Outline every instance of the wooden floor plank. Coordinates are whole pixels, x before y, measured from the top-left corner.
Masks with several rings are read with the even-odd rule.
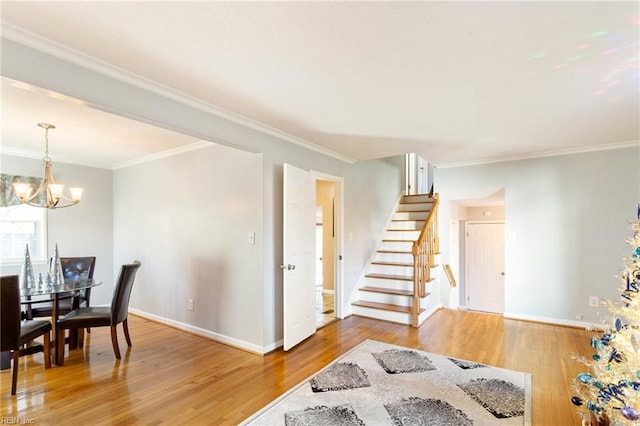
[[[129,325],[134,347],[127,349],[121,333],[122,361],[116,361],[112,351],[108,328],[94,329],[86,338],[85,348],[73,350],[67,356],[64,366],[44,370],[42,354],[24,357],[19,375],[17,396],[10,397],[10,370],[1,371],[0,402],[1,416],[32,420],[37,425],[64,425],[200,424],[235,425],[280,395],[365,339],[372,339],[515,370],[532,373],[533,385],[533,425],[581,425],[571,401],[573,379],[583,368],[570,358],[575,354],[591,356],[589,338],[593,333],[578,329],[504,319],[500,316],[467,311],[439,310],[419,329],[355,316],[332,323],[287,353],[277,350],[264,356],[256,355],[131,315]]]

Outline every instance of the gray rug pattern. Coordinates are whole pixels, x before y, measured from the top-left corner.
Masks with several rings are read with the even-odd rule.
[[[509,382],[497,379],[479,379],[470,381],[472,382],[457,385],[497,418],[508,418],[523,415],[525,408],[524,404],[525,398],[525,390],[518,387]]]
[[[468,369],[479,368],[488,367],[484,364],[482,364],[464,360],[461,360],[453,358],[448,358],[448,359],[459,367],[463,369]]]
[[[428,357],[417,353],[416,351],[410,350],[402,350],[393,349],[378,353],[372,353],[372,355],[386,372],[390,374],[397,374],[413,372],[429,371],[435,369]]]
[[[310,381],[311,389],[315,392],[324,392],[349,389],[353,389],[363,387],[369,387],[370,384],[367,378],[366,372],[355,363],[336,363],[331,365],[326,369],[315,376]]]
[[[433,426],[468,426],[473,425],[473,421],[470,420],[463,411],[455,408],[448,403],[438,399],[423,399],[415,397],[411,397],[400,401],[396,403],[384,404],[395,426],[412,426],[416,425]]]
[[[498,368],[371,340],[366,340],[247,419],[241,424],[255,426],[297,425],[304,426],[329,425],[392,425],[461,426],[472,425],[531,426],[531,376],[525,373]]]
[[[323,406],[306,408],[305,410],[285,413],[285,426],[333,426],[337,425],[348,426],[365,426],[364,422],[358,418],[352,407],[345,405],[346,406],[329,407]]]

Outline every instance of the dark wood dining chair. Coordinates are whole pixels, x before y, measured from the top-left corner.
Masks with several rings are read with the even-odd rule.
[[[12,379],[11,394],[16,395],[19,364],[19,357],[40,352],[44,353],[45,368],[50,368],[51,364],[50,343],[50,337],[52,326],[50,321],[21,321],[21,315],[19,285],[18,275],[0,276],[0,352],[11,352],[12,364]],[[43,335],[43,343],[24,346]]]
[[[64,279],[78,280],[82,278],[92,279],[95,267],[96,257],[60,257]],[[77,295],[73,293],[66,293],[59,295],[59,314],[63,315],[79,307],[89,307],[91,288],[86,289],[79,290]],[[52,313],[53,302],[51,298],[46,300],[35,300],[26,306],[26,315],[28,319],[40,317],[50,317]]]
[[[131,264],[122,265],[116,282],[110,307],[84,307],[73,310],[58,320],[56,324],[57,330],[56,342],[57,342],[58,365],[64,365],[65,330],[78,330],[78,341],[83,343],[83,328],[110,327],[112,344],[116,359],[121,359],[117,337],[116,325],[122,322],[127,345],[132,347],[128,327],[128,308],[131,291],[137,271],[141,265],[140,261],[135,261]]]

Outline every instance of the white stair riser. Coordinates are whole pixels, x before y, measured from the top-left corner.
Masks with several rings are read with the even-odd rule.
[[[390,275],[394,275],[413,276],[413,266],[407,267],[409,266],[384,265],[378,264],[371,264],[370,273]]]
[[[401,211],[414,211],[418,210],[421,211],[425,210],[429,210],[431,209],[433,204],[431,203],[411,203],[409,204],[401,204],[398,206],[398,210]]]
[[[411,252],[412,248],[413,242],[409,241],[407,242],[387,241],[383,241],[379,249],[381,250],[398,251]]]
[[[390,226],[392,230],[393,229],[414,230],[422,231],[421,230],[424,224],[424,220],[408,220],[406,221],[400,221],[392,222]]]
[[[395,213],[393,218],[399,220],[419,220],[423,221],[427,219],[426,218],[428,214],[428,212],[415,212],[406,211],[402,212],[397,212]]]
[[[411,297],[407,296],[396,295],[374,292],[360,291],[359,300],[364,301],[405,306],[411,306]]]
[[[415,195],[413,196],[404,196],[402,202],[402,203],[406,203],[433,202],[433,198],[432,198],[427,195]]]
[[[413,263],[413,255],[410,253],[385,253],[377,252],[374,260],[383,261],[394,262],[409,263]]]
[[[357,306],[353,306],[353,314],[371,318],[383,320],[407,325],[411,323],[410,315],[405,313],[401,313],[389,311],[386,311]]]
[[[421,230],[411,230],[391,231],[387,230],[385,233],[385,239],[408,240],[415,241],[419,238]]]
[[[412,291],[413,287],[413,282],[404,280],[397,280],[378,278],[365,277],[364,285],[371,287],[380,288],[388,288],[398,290],[405,290]]]

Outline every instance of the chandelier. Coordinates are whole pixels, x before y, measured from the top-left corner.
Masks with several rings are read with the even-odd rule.
[[[48,131],[55,128],[54,125],[46,123],[38,123],[38,126],[45,129],[45,156],[43,159],[44,172],[42,182],[34,193],[32,184],[24,183],[13,183],[15,195],[24,203],[36,207],[52,209],[68,207],[75,205],[81,200],[83,188],[69,188],[70,198],[63,194],[64,185],[55,183],[52,173],[52,162],[49,153]]]

